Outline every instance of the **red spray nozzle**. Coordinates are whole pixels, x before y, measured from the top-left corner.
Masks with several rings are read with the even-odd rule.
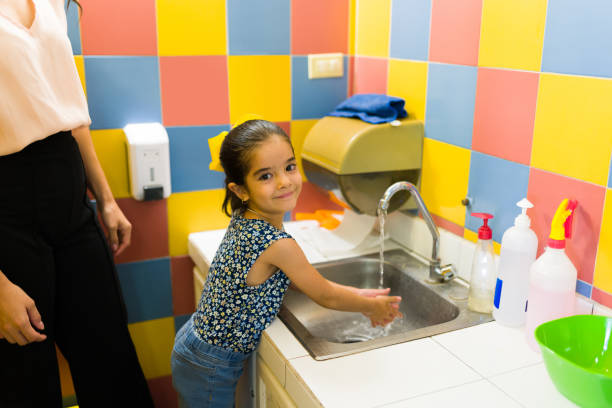
[[[565,237],[567,238],[571,238],[572,232],[572,224],[574,215],[574,211],[578,204],[577,200],[570,200],[567,206],[567,210],[571,210],[571,213],[566,220],[564,224],[565,232]]]
[[[478,238],[480,239],[487,240],[491,239],[492,235],[492,231],[490,227],[488,225],[488,220],[493,218],[494,216],[488,213],[471,213],[471,215],[482,219],[483,220],[483,224],[478,230]]]

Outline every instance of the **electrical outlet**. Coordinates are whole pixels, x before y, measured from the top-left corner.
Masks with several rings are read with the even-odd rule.
[[[311,79],[319,78],[342,77],[343,75],[343,53],[327,53],[325,54],[312,54],[308,55],[308,78]]]

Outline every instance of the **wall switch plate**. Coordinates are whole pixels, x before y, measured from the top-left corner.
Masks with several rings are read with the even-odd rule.
[[[311,79],[319,78],[342,77],[344,72],[343,67],[343,53],[326,53],[324,54],[312,54],[308,55],[308,78]]]

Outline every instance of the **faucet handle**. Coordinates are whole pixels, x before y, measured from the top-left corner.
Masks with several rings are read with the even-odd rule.
[[[452,264],[446,264],[448,265],[441,266],[440,269],[440,274],[443,278],[444,281],[448,281],[452,279],[456,276],[457,272],[456,267]]]

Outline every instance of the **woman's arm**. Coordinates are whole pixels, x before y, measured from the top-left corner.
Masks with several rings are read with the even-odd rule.
[[[113,196],[110,188],[96,154],[90,132],[89,126],[83,126],[72,130],[72,134],[78,144],[84,164],[86,173],[88,186],[96,198],[97,203],[102,220],[108,231],[108,238],[115,256],[119,254],[130,244],[132,226],[123,213],[117,204]]]

